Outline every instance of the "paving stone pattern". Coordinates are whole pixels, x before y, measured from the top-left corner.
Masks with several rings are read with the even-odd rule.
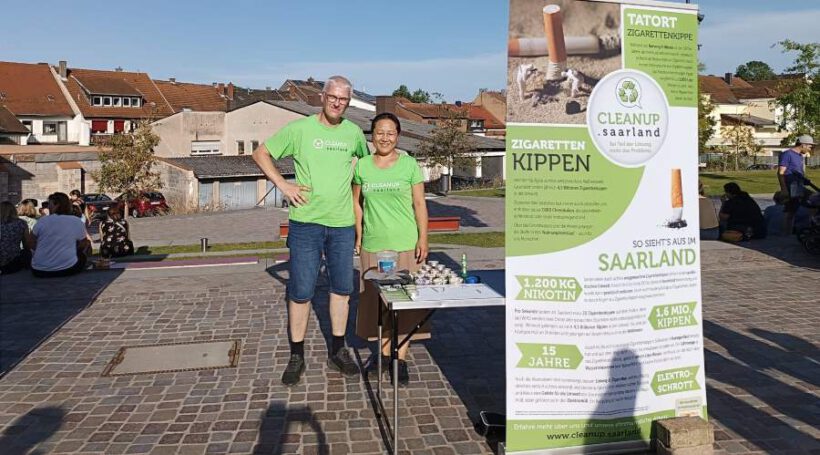
[[[278,382],[288,356],[282,267],[267,270],[261,265],[188,270],[89,272],[71,279],[33,280],[27,273],[4,276],[0,282],[0,310],[2,314],[3,356],[25,356],[28,348],[36,348],[0,380],[0,453],[149,454],[297,453],[314,454],[385,453],[384,434],[373,414],[372,384],[359,377],[346,379],[325,367],[328,324],[325,292],[317,296],[318,317],[311,322],[306,347],[308,370],[302,383],[288,390]],[[704,250],[705,347],[709,408],[716,430],[715,453],[820,453],[818,422],[820,389],[818,269],[795,249],[779,258],[747,248],[714,244]],[[433,319],[434,339],[411,347],[411,387],[399,391],[402,399],[401,454],[492,453],[495,447],[476,434],[471,425],[479,410],[504,412],[504,315],[502,307],[439,311]],[[236,339],[244,340],[239,368],[103,378],[99,375],[119,347],[131,345]],[[356,357],[363,362],[371,352],[365,342],[350,339]],[[446,251],[450,258],[460,258],[460,249]],[[27,333],[42,324],[41,332]],[[46,339],[37,347],[38,336]]]

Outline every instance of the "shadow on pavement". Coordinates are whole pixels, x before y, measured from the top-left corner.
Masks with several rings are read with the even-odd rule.
[[[814,270],[820,270],[820,256],[813,255],[806,251],[799,242],[796,236],[773,236],[762,239],[746,241],[735,244],[739,247],[761,253],[765,255],[782,261],[795,266],[807,268]]]
[[[453,205],[442,204],[433,200],[427,200],[428,215],[432,217],[453,216],[458,216],[461,218],[460,225],[467,227],[487,227],[488,225],[477,217],[476,218],[477,211],[469,208]]]
[[[33,455],[46,453],[38,450],[30,451],[30,450],[49,438],[60,429],[64,421],[66,413],[62,408],[50,406],[46,407],[33,409],[7,426],[0,436],[0,451],[6,455],[27,454]]]
[[[4,376],[30,353],[60,328],[93,302],[109,285],[121,275],[122,270],[86,271],[72,277],[52,278],[34,278],[29,271],[25,270],[9,275],[0,275],[0,379]]]
[[[308,406],[301,406],[287,407],[284,403],[274,402],[269,405],[261,421],[258,440],[252,455],[277,455],[285,453],[296,453],[300,449],[305,449],[302,432],[299,428],[309,427],[315,435],[316,450],[311,452],[320,455],[330,455],[330,450],[326,436],[315,416],[313,410]]]

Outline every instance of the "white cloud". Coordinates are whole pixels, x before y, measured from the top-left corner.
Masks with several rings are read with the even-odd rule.
[[[798,11],[759,13],[735,16],[718,23],[710,24],[708,10],[699,38],[701,44],[700,59],[706,66],[706,73],[717,74],[733,71],[740,65],[752,60],[759,60],[768,63],[778,73],[791,65],[795,54],[783,54],[779,45],[771,46],[784,38],[803,43],[818,41],[817,23],[820,16],[820,9]]]
[[[406,85],[411,91],[420,88],[430,92],[439,92],[449,101],[461,100],[470,101],[476,96],[479,88],[502,89],[506,84],[506,56],[503,52],[495,54],[484,54],[460,58],[443,58],[415,60],[357,61],[331,62],[292,62],[275,65],[266,64],[258,71],[237,74],[232,72],[231,77],[236,83],[253,87],[276,86],[286,79],[304,79],[310,76],[321,80],[336,73],[351,78],[356,88],[374,95],[390,94],[401,84]]]

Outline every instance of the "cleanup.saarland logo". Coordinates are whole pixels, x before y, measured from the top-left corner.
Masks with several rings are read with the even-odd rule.
[[[324,144],[323,140],[321,139],[315,139],[313,142],[313,147],[317,149],[322,149]]]
[[[627,167],[642,166],[658,153],[668,133],[668,107],[667,98],[658,84],[648,75],[637,70],[625,69],[613,72],[603,78],[595,87],[590,97],[587,118],[590,135],[602,154],[616,164]]]

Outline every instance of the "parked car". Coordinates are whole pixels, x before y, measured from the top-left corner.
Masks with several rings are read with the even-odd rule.
[[[771,163],[758,163],[756,164],[748,165],[747,170],[771,170],[775,169],[778,165]]]
[[[81,197],[86,207],[90,221],[97,221],[104,220],[107,216],[107,211],[113,207],[118,207],[120,203],[106,195],[101,193],[88,193],[81,196]]]
[[[129,199],[127,203],[128,210],[128,214],[133,217],[140,217],[167,214],[169,207],[166,200],[161,192],[140,192],[137,196]],[[124,193],[116,198],[121,204],[126,198],[126,194]]]

